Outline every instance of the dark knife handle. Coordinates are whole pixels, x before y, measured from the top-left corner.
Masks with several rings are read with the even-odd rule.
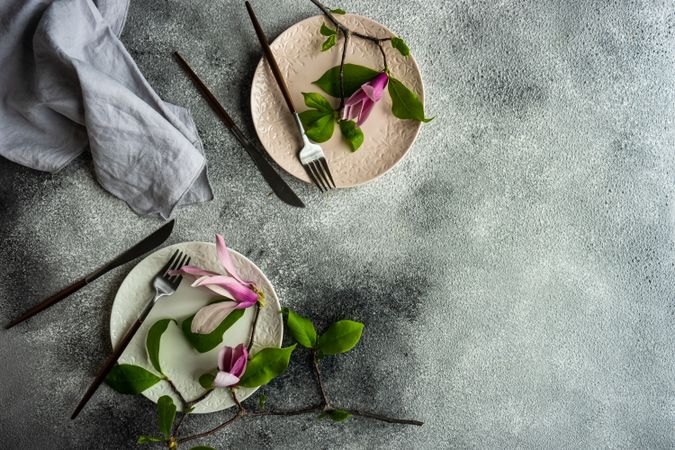
[[[274,76],[275,79],[288,106],[292,113],[296,113],[288,88],[270,47],[266,36],[259,23],[250,3],[245,0],[245,5],[254,27],[256,34],[261,45],[265,56]]]
[[[9,329],[15,325],[22,322],[72,294],[88,284],[87,278],[84,278],[77,281],[71,285],[54,294],[46,299],[30,308],[21,315],[5,325],[5,329]]]
[[[290,205],[298,207],[304,207],[303,203],[265,158],[262,151],[250,141],[245,136],[236,125],[215,96],[194,71],[180,53],[176,51],[174,55],[177,60],[198,88],[209,104],[218,115],[221,120],[245,149],[258,168],[268,184],[279,198]]]
[[[74,411],[71,416],[71,420],[75,419],[103,381],[128,345],[154,305],[154,301],[150,301],[142,313],[117,344],[113,352],[103,363],[99,369],[95,378],[87,390]]]

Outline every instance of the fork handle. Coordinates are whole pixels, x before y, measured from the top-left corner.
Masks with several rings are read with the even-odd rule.
[[[275,79],[288,106],[292,113],[296,114],[296,110],[291,99],[286,83],[273,54],[265,35],[248,0],[244,2],[254,27],[256,34],[261,45],[265,56],[269,64]]]
[[[71,416],[71,420],[75,419],[103,381],[128,345],[137,331],[140,327],[154,305],[157,295],[153,300],[148,303],[138,318],[124,335],[116,346],[113,352],[103,363],[99,369],[95,378],[87,390],[74,411]]]

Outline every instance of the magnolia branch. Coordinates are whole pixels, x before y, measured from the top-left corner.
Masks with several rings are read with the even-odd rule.
[[[183,409],[184,410],[188,402],[187,401],[183,396],[171,379],[165,376],[165,380],[169,385],[174,393],[176,394],[180,401]]]
[[[270,416],[294,416],[315,413],[329,414],[334,411],[340,410],[356,416],[396,424],[422,426],[423,422],[410,419],[401,419],[364,411],[333,406],[329,401],[315,350],[311,351],[311,356],[314,375],[322,402],[301,408],[292,410],[263,410],[250,411],[245,408],[237,397],[235,387],[227,388],[237,408],[236,414],[215,427],[203,432],[179,438],[179,431],[186,418],[194,406],[210,395],[216,389],[210,389],[191,401],[187,401],[169,377],[164,378],[178,397],[182,405],[183,413],[175,426],[171,437],[166,441],[171,449],[180,444],[209,436],[228,426],[240,418],[247,416],[253,417]],[[259,315],[261,308],[257,305],[249,340],[248,347],[252,347]]]
[[[187,401],[182,395],[173,382],[167,377],[166,380],[179,398],[182,404],[182,412],[183,412],[174,429],[174,435],[177,435],[185,419],[195,405],[203,400],[211,394],[215,389],[211,389],[207,390],[199,396],[191,401]],[[260,308],[259,304],[256,304],[256,309],[253,322],[250,333],[248,347],[249,353],[253,345],[255,333],[260,313]],[[236,400],[236,397],[232,397]]]
[[[322,397],[323,405],[328,406],[329,402],[327,397],[320,370],[315,351],[312,351],[312,357],[313,367],[315,375],[318,385],[321,396]]]
[[[242,416],[244,413],[244,409],[239,409],[233,417],[214,428],[198,434],[192,435],[183,438],[175,439],[178,444],[201,438],[206,437],[226,427]]]
[[[319,365],[314,352],[311,353],[315,375],[322,399],[320,403],[294,410],[267,410],[249,411],[243,406],[237,397],[235,388],[230,388],[229,391],[238,409],[236,414],[228,420],[209,430],[196,434],[180,438],[173,437],[178,444],[209,436],[231,424],[238,419],[247,416],[251,417],[272,416],[294,416],[315,413],[328,413],[338,410],[345,411],[351,415],[380,421],[395,424],[422,426],[423,422],[411,419],[403,419],[391,417],[379,414],[352,409],[333,406],[328,400],[322,378]],[[176,426],[176,433],[177,435],[178,426]]]
[[[324,5],[318,0],[309,0],[315,4],[330,21],[339,29],[344,32],[346,31],[357,37],[377,43],[379,42],[390,41],[392,37],[379,38],[379,37],[369,35],[354,31],[350,29],[345,25],[340,22],[331,11],[329,8]]]
[[[198,403],[203,400],[213,392],[213,389],[206,391],[196,398],[190,401],[187,401],[172,380],[167,377],[165,379],[168,383],[173,391],[177,396],[181,403],[181,408],[182,412],[181,416],[176,425],[174,429],[174,435],[177,434],[185,419],[194,406]]]
[[[378,37],[362,33],[351,29],[338,20],[328,7],[327,7],[318,0],[310,0],[313,4],[317,6],[330,22],[343,34],[344,40],[339,73],[340,97],[340,103],[338,111],[342,110],[345,101],[344,88],[344,68],[348,45],[350,36],[355,36],[372,42],[377,44],[383,59],[384,70],[388,71],[388,61],[382,43],[387,41],[391,41],[393,37]]]
[[[337,410],[341,410],[349,413],[353,416],[357,416],[395,424],[422,426],[423,422],[411,419],[402,419],[390,417],[378,414],[351,409],[341,408],[335,408],[324,403],[317,404],[294,410],[280,410],[276,411],[272,410],[252,411],[247,410],[238,400],[235,393],[232,393],[233,398],[238,407],[237,413],[231,418],[219,425],[209,430],[196,434],[177,439],[175,440],[178,444],[193,440],[206,437],[215,433],[229,425],[238,419],[247,416],[251,417],[274,416],[283,416],[287,417],[315,413],[327,413]]]
[[[344,41],[341,59],[339,77],[340,96],[340,100],[339,111],[341,111],[344,106],[345,99],[344,90],[344,67],[347,51],[349,40],[349,31],[342,30]]]

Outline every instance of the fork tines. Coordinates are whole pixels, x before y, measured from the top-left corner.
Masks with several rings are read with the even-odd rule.
[[[178,274],[173,275],[168,272],[178,269],[186,265],[188,265],[191,259],[188,255],[184,253],[177,249],[172,255],[170,259],[160,271],[158,275],[162,277],[176,289],[180,283],[182,279],[182,275]]]
[[[336,188],[336,186],[334,182],[326,161],[325,157],[321,157],[317,159],[307,162],[304,166],[308,174],[312,180],[319,188],[322,192],[326,192],[328,190]]]

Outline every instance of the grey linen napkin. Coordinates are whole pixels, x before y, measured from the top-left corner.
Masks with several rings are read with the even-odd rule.
[[[212,200],[213,195],[207,176],[202,144],[190,114],[186,109],[162,101],[147,82],[118,38],[126,17],[129,0],[56,0],[0,0],[0,155],[17,163],[42,171],[57,172],[89,147],[96,177],[104,188],[127,203],[138,214],[156,214],[168,219],[176,206]]]

